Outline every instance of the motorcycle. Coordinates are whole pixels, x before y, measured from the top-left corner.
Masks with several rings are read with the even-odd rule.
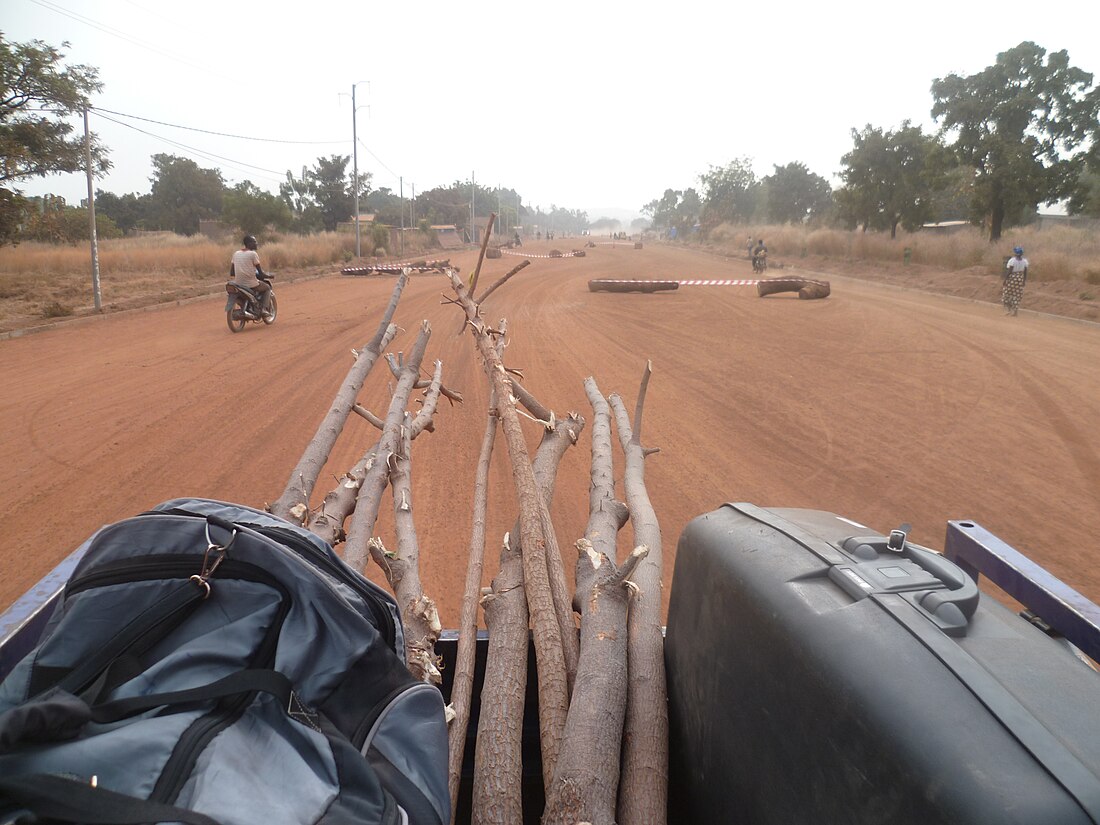
[[[277,314],[277,302],[271,282],[275,276],[268,272],[261,280],[272,287],[268,295],[269,304],[267,311],[261,312],[260,308],[262,299],[261,295],[252,289],[237,284],[231,280],[226,283],[227,300],[226,307],[227,325],[232,333],[241,332],[249,321],[270,325],[275,322]]]
[[[752,256],[752,268],[754,273],[761,274],[765,272],[767,268],[767,252],[763,252]]]

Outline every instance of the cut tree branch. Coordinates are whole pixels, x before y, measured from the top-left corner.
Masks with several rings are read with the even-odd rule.
[[[307,521],[309,501],[318,477],[342,429],[366,378],[380,354],[396,334],[397,329],[391,322],[402,291],[408,281],[409,275],[406,269],[398,278],[375,336],[357,354],[356,360],[347,375],[331,407],[292,473],[281,496],[269,509],[273,514],[298,524],[303,524]]]
[[[662,549],[660,528],[645,486],[644,473],[645,452],[640,443],[645,396],[652,365],[647,361],[640,387],[632,426],[620,396],[614,394],[609,398],[625,457],[624,488],[636,545],[643,544],[649,548],[648,556],[640,563],[634,580],[638,588],[631,605],[628,630],[629,677],[627,710],[623,739],[624,747],[618,811],[619,825],[662,825],[666,820],[668,773],[668,726],[666,681],[663,656],[663,637],[661,625],[662,595]]]

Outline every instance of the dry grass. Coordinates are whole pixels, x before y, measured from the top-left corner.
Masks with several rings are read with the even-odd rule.
[[[1041,281],[1077,280],[1095,283],[1100,277],[1096,263],[1100,258],[1100,234],[1072,227],[1056,227],[1043,230],[1024,228],[1009,230],[998,244],[991,244],[977,228],[968,228],[953,234],[915,233],[900,232],[893,241],[888,234],[786,226],[747,226],[723,224],[711,232],[709,240],[733,253],[744,253],[747,236],[764,237],[771,252],[792,258],[816,255],[827,257],[896,263],[903,261],[906,248],[910,250],[910,262],[952,270],[985,267],[998,274],[1013,246],[1022,245],[1031,264],[1029,277]]]
[[[102,241],[98,248],[102,302],[106,310],[123,309],[168,300],[177,300],[218,291],[226,278],[235,244],[197,236],[189,238],[168,233],[152,233],[135,237]],[[0,332],[48,319],[89,313],[93,308],[91,281],[91,254],[88,246],[27,242],[14,247],[0,247]],[[348,233],[320,233],[308,236],[278,236],[261,245],[260,254],[265,268],[277,273],[342,265],[354,256],[355,236]],[[429,243],[422,234],[413,232],[406,237],[406,254],[419,255]]]

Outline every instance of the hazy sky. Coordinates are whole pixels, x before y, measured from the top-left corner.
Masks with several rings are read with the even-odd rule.
[[[93,101],[95,107],[173,126],[100,112],[92,115],[92,128],[110,148],[114,170],[96,186],[119,194],[150,191],[151,154],[166,153],[190,157],[204,167],[219,167],[230,185],[246,179],[275,193],[288,168],[297,175],[321,155],[352,154],[351,88],[357,81],[359,167],[379,187],[420,191],[475,176],[479,184],[517,188],[526,204],[586,209],[594,220],[601,208],[638,209],[670,188],[697,186],[700,173],[748,156],[760,177],[793,160],[832,180],[851,144],[850,130],[868,124],[892,129],[908,118],[931,129],[931,81],[953,72],[971,74],[993,63],[998,52],[1031,39],[1050,51],[1067,49],[1072,64],[1100,76],[1100,5],[1094,0],[1071,0],[1049,7],[1028,3],[801,3],[788,0],[748,5],[697,0],[672,3],[526,2],[472,4],[399,0],[389,3],[324,0],[291,4],[198,0],[176,4],[147,0],[0,0],[0,27],[9,41],[69,42],[68,62],[97,66],[105,88]],[[27,194],[57,193],[76,203],[87,194],[79,173],[31,181],[21,187]],[[268,140],[221,137],[176,126]]]

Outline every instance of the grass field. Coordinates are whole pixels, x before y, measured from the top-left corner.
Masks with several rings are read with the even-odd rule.
[[[996,300],[1001,270],[1014,245],[1023,245],[1031,264],[1029,284],[1042,284],[1057,292],[1059,303],[1083,302],[1089,305],[1071,314],[1095,320],[1100,297],[1100,233],[1071,227],[1011,229],[998,244],[991,245],[976,228],[947,235],[900,232],[895,240],[884,234],[787,226],[737,225],[723,224],[703,239],[686,241],[729,256],[744,256],[748,236],[765,239],[772,256],[795,264],[807,258],[893,267],[934,269],[945,275],[989,280],[988,290],[972,293],[984,300]],[[225,279],[235,243],[158,233],[101,242],[99,248],[102,305],[107,312],[218,292]],[[30,243],[0,249],[0,332],[93,312],[89,246]],[[323,233],[307,236],[281,236],[261,245],[261,258],[267,270],[301,273],[339,267],[353,258],[354,236],[344,233]],[[427,254],[429,240],[419,233],[408,233],[405,257]],[[1048,311],[1062,312],[1059,307],[1043,306]]]
[[[232,242],[216,242],[201,236],[186,237],[168,233],[153,233],[136,237],[102,241],[98,248],[102,302],[105,310],[125,309],[166,300],[179,300],[216,291],[227,278],[230,258],[236,247]],[[0,249],[0,331],[47,319],[83,314],[93,310],[91,254],[88,245],[50,244],[31,242]],[[354,257],[355,237],[349,233],[320,233],[308,236],[283,236],[262,245],[260,251],[263,267],[274,272],[309,270],[328,266],[339,267]],[[421,233],[409,233],[405,253],[416,255],[424,251]]]

